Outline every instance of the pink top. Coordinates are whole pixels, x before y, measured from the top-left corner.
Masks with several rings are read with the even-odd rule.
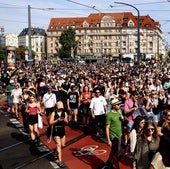
[[[126,111],[134,107],[134,106],[138,108],[138,106],[137,101],[133,102],[135,101],[131,101],[133,100],[130,98],[126,100],[124,104],[124,111]],[[128,119],[129,121],[133,121],[133,117],[131,113],[128,117],[128,115],[127,113]]]

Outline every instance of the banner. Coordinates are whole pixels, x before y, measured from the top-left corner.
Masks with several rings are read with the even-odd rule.
[[[8,51],[7,56],[7,67],[13,69],[15,68],[15,64],[16,58],[14,51]]]

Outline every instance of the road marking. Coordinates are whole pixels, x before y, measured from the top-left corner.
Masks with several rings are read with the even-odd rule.
[[[54,169],[56,169],[60,168],[57,164],[56,162],[52,161],[50,161],[50,163]]]
[[[83,147],[81,149],[77,151],[73,151],[74,155],[76,156],[80,156],[89,155],[90,156],[95,155],[97,155],[95,156],[104,154],[108,151],[104,150],[98,150],[98,147],[100,146],[96,145],[91,145]]]

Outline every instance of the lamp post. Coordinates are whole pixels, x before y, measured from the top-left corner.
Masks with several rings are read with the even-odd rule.
[[[31,8],[29,4],[28,6],[28,56],[31,61],[32,59],[32,52],[31,45],[32,47],[31,42]]]
[[[133,8],[136,10],[138,15],[137,20],[137,62],[138,66],[140,63],[140,13],[138,9],[134,6],[130,4],[121,2],[115,2],[113,3],[120,4],[132,7]]]

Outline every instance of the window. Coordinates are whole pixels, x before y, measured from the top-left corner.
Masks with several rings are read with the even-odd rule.
[[[115,43],[115,46],[119,46],[119,42],[117,40]]]
[[[123,41],[122,45],[124,46],[122,47],[126,47],[126,41]]]
[[[149,42],[149,46],[152,47],[153,47],[153,42]]]

